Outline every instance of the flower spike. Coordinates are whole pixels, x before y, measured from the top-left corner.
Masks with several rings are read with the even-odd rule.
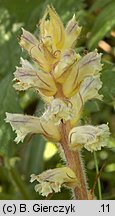
[[[75,52],[75,46],[76,42],[79,37],[82,28],[79,26],[74,14],[71,20],[67,24],[65,28],[63,23],[53,7],[54,6],[47,6],[45,13],[39,24],[39,34],[37,37],[22,28],[22,34],[19,42],[21,47],[27,51],[32,61],[32,63],[21,58],[21,66],[16,68],[14,80],[15,81],[14,88],[20,91],[31,88],[37,92],[44,101],[45,105],[45,110],[41,117],[29,116],[29,115],[6,113],[6,117],[5,121],[9,123],[14,131],[16,132],[17,136],[15,140],[18,143],[23,140],[29,134],[42,134],[47,140],[55,142],[67,164],[65,167],[50,169],[38,175],[32,174],[30,182],[36,181],[38,182],[35,187],[35,191],[46,197],[50,194],[60,192],[62,186],[70,187],[75,198],[80,200],[92,198],[90,191],[87,190],[87,182],[85,178],[85,175],[82,164],[81,149],[84,148],[91,152],[96,151],[107,145],[107,141],[110,134],[108,125],[104,124],[97,126],[87,125],[81,126],[80,120],[85,103],[89,100],[96,99],[102,100],[102,95],[98,94],[102,84],[100,77],[100,72],[102,69],[101,58],[101,54],[98,54],[97,50],[90,52],[83,56]]]

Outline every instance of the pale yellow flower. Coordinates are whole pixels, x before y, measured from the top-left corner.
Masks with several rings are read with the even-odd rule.
[[[76,40],[77,40],[81,32],[82,27],[79,26],[77,21],[76,20],[75,13],[72,18],[67,24],[65,31],[65,41],[64,48],[72,48],[70,47],[74,48]]]
[[[75,46],[75,41],[76,41],[81,31],[81,27],[79,27],[74,15],[73,17],[68,23],[65,29],[64,26],[60,18],[53,7],[48,6],[45,14],[41,20],[40,23],[40,36],[43,41],[47,47],[49,47],[50,50],[56,51],[60,51],[64,52],[64,50],[73,47],[74,44]],[[49,20],[47,17],[49,14]]]
[[[94,98],[101,100],[102,100],[103,96],[98,93],[98,92],[102,86],[102,83],[99,76],[97,75],[98,76],[94,76],[85,78],[83,82],[81,83],[80,88],[79,94],[81,95],[82,99],[84,102],[85,104],[85,102]]]
[[[44,43],[47,45],[50,45],[50,43],[48,40],[48,37],[51,41],[51,47],[53,50],[54,51],[62,49],[62,48],[64,44],[65,39],[64,28],[63,24],[60,19],[60,18],[53,7],[48,6],[46,10],[46,12],[40,22],[40,34],[41,38],[43,38]],[[47,17],[49,14],[49,19],[47,19]],[[47,43],[49,42],[49,44]]]
[[[66,49],[71,48],[78,37],[80,33],[81,29],[75,19],[75,16],[70,20],[65,29],[64,28],[63,24],[53,7],[48,6],[44,15],[40,22],[39,29],[40,27],[39,39],[37,39],[34,35],[27,31],[23,29],[22,28],[23,33],[21,37],[20,42],[21,47],[28,51],[29,55],[31,56],[34,61],[36,61],[41,69],[47,72],[51,72],[54,67],[57,63],[61,56],[61,55]],[[49,19],[47,18],[48,16],[49,14]]]
[[[74,172],[68,167],[61,167],[63,168],[58,168],[52,169],[45,171],[42,173],[38,175],[33,174],[32,173],[30,182],[36,181],[40,183],[35,186],[35,191],[40,193],[43,196],[47,196],[51,193],[55,192],[56,193],[61,191],[61,186],[64,185],[71,187],[76,187],[74,186],[78,184],[78,181]]]
[[[98,92],[101,87],[102,87],[102,83],[99,76],[92,77],[94,76],[90,77],[89,77],[85,78],[85,79],[80,86],[80,90],[79,91],[76,95],[69,99],[62,99],[64,100],[57,98],[58,99],[53,99],[53,98],[48,102],[47,103],[46,109],[43,115],[44,119],[46,122],[51,120],[52,121],[56,124],[58,125],[63,119],[63,122],[70,120],[72,126],[75,125],[76,125],[77,121],[80,119],[83,108],[86,101],[95,98],[102,100],[102,95],[99,95]]]
[[[45,95],[48,96],[52,96],[56,94],[57,89],[54,81],[50,74],[47,73],[43,71],[38,68],[37,69],[37,65],[35,66],[29,63],[28,61],[21,58],[21,62],[22,67],[18,67],[16,68],[16,72],[14,73],[15,77],[15,79],[13,80],[18,81],[14,84],[14,88],[17,90],[22,91],[20,90],[25,90],[29,88],[33,88],[35,90],[39,91]]]
[[[57,83],[61,84],[61,86],[63,94],[66,98],[70,98],[77,94],[80,90],[82,83],[87,78],[93,77],[96,76],[100,77],[100,73],[99,73],[102,68],[101,59],[101,54],[98,54],[96,49],[95,51],[89,53],[83,57],[82,57],[78,54],[77,54],[72,50],[66,50],[66,52],[64,52],[60,60],[56,66],[53,72],[53,75]]]
[[[72,125],[76,125],[76,124],[79,120],[81,116],[84,106],[84,105],[87,101],[95,98],[101,100],[102,100],[102,95],[98,95],[100,94],[98,92],[101,87],[102,87],[102,83],[99,77],[100,76],[91,76],[93,77],[89,77],[85,78],[83,82],[81,83],[79,91],[76,95],[71,98],[70,97],[70,101],[72,105],[74,111],[74,115],[72,120],[71,118],[71,123]]]
[[[88,151],[94,152],[93,151],[101,150],[101,146],[102,147],[107,145],[107,141],[110,134],[108,126],[109,125],[103,124],[102,125],[96,126],[89,125],[81,126],[76,127],[71,130],[69,136],[69,145],[72,150],[74,150],[85,147]]]
[[[47,106],[46,110],[43,115],[45,121],[50,121],[50,120],[54,122],[56,125],[60,124],[61,120],[63,120],[63,122],[67,121],[73,118],[74,118],[74,113],[75,115],[71,102],[68,100],[63,101],[63,100],[56,98],[58,99],[53,99]]]
[[[31,56],[37,63],[42,70],[39,70],[37,74],[35,69],[34,73],[28,69],[30,68],[25,68],[25,73],[28,74],[27,71],[29,70],[29,74],[32,78],[32,84],[35,80],[35,74],[39,78],[39,82],[36,81],[35,83],[36,85],[44,95],[49,96],[55,95],[56,91],[56,83],[61,84],[61,88],[64,96],[67,98],[74,96],[79,90],[81,84],[84,79],[89,76],[93,76],[99,73],[99,71],[103,68],[100,62],[101,54],[98,54],[96,50],[87,54],[86,56],[82,57],[78,54],[76,54],[74,50],[71,49],[78,36],[80,33],[81,29],[78,25],[75,19],[75,16],[70,20],[65,29],[59,17],[55,11],[53,7],[48,6],[44,15],[40,22],[40,31],[39,40],[33,35],[27,31],[23,29],[23,33],[21,37],[20,44],[23,48],[27,50]],[[24,77],[23,75],[23,79],[14,86],[19,89],[22,88],[26,89],[28,85],[31,85],[31,83],[27,85],[26,80],[26,75],[25,77],[25,81],[23,84]],[[19,80],[22,79],[22,69],[18,68],[15,74]],[[40,87],[43,83],[43,88]]]
[[[98,55],[97,50],[94,51],[89,53],[82,58],[77,62],[74,63],[72,67],[71,67],[68,75],[67,78],[63,84],[62,89],[65,96],[69,98],[75,95],[79,90],[80,86],[82,82],[86,77],[93,76],[99,74],[99,72],[102,68],[102,64],[100,62],[101,58],[101,54],[99,54]]]
[[[39,41],[38,40],[34,35],[27,31],[23,29],[21,30],[23,30],[23,34],[21,36],[20,43],[21,47],[25,49],[36,63],[38,64],[40,68],[46,72],[50,72],[52,69],[54,64],[56,63],[57,59],[55,55],[56,54],[52,54],[45,45],[41,40],[41,42]]]
[[[54,77],[56,81],[57,82],[61,84],[65,83],[64,82],[67,78],[71,71],[74,64],[78,62],[77,61],[81,58],[79,54],[75,54],[77,53],[75,51],[71,49],[67,49],[62,55],[59,62],[58,63],[55,68],[53,72]]]
[[[27,134],[41,134],[48,139],[52,141],[59,141],[60,139],[60,135],[59,131],[58,126],[57,126],[51,121],[46,122],[42,116],[40,118],[32,116],[27,115],[19,114],[6,113],[6,117],[5,121],[11,124],[13,130],[16,131],[17,135],[16,139],[15,140],[18,144],[21,140],[23,142],[24,139]]]

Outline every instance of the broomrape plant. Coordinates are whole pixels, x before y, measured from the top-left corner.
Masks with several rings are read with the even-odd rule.
[[[6,122],[9,122],[17,134],[15,141],[18,143],[23,140],[27,134],[41,134],[48,140],[55,142],[57,146],[62,152],[66,161],[66,166],[45,171],[39,175],[31,174],[31,182],[36,181],[39,183],[35,186],[35,190],[46,197],[53,192],[57,193],[61,190],[61,186],[65,185],[70,188],[73,192],[75,199],[95,199],[91,195],[88,189],[81,156],[81,150],[84,148],[91,152],[99,150],[107,144],[107,139],[110,135],[108,125],[104,124],[98,126],[86,125],[81,125],[80,119],[85,102],[94,98],[102,100],[102,95],[99,95],[98,90],[102,87],[102,83],[100,79],[100,71],[102,70],[101,55],[95,50],[82,57],[79,53],[76,53],[74,48],[81,31],[81,28],[78,24],[74,15],[72,19],[68,22],[65,28],[59,17],[53,7],[48,6],[43,17],[40,21],[39,26],[40,32],[38,38],[26,30],[22,29],[23,32],[19,42],[22,48],[26,50],[32,59],[32,63],[21,58],[21,67],[17,67],[16,69],[14,81],[15,81],[14,88],[19,91],[31,88],[38,92],[38,93],[47,105],[45,111],[41,117],[36,117],[27,115],[6,113]]]

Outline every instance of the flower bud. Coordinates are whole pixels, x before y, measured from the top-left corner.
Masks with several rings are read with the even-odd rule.
[[[76,19],[75,14],[73,17],[68,23],[65,30],[65,36],[66,34],[65,39],[65,47],[70,48],[68,47],[72,47],[72,49],[75,44],[75,42],[78,38],[80,34],[82,27],[79,27],[77,22]]]
[[[54,50],[54,51],[62,49],[64,43],[65,37],[64,28],[63,24],[60,19],[60,18],[53,7],[48,6],[46,10],[46,12],[42,19],[41,18],[40,25],[40,30],[41,38],[45,39],[44,40],[44,41],[48,39],[46,38],[51,38],[52,46]],[[49,19],[47,19],[47,15],[49,15]]]

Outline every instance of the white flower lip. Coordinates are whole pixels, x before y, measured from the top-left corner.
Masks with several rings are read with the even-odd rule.
[[[55,124],[55,125],[59,125],[61,122],[62,119],[64,123],[65,122],[69,120],[74,116],[74,112],[71,102],[67,100],[64,101],[60,99],[53,99],[48,105],[46,110],[43,115],[44,119],[44,121],[48,121],[52,120]]]
[[[101,146],[102,147],[107,145],[107,140],[110,134],[108,126],[109,125],[103,124],[102,125],[96,126],[89,125],[81,126],[76,127],[71,130],[69,136],[69,145],[71,149],[75,150],[81,148],[85,148],[89,151],[93,152],[94,151],[101,150]]]
[[[17,136],[15,140],[18,144],[21,140],[23,142],[24,139],[26,135],[31,134],[40,134],[44,135],[47,139],[54,141],[59,141],[60,139],[60,134],[58,128],[52,121],[44,122],[44,118],[41,116],[40,118],[32,116],[27,115],[19,114],[6,113],[6,117],[5,121],[11,124],[12,129],[17,132]]]
[[[38,175],[32,174],[31,177],[30,181],[31,183],[36,180],[40,183],[35,186],[35,191],[38,192],[44,196],[48,196],[51,193],[56,192],[54,193],[60,192],[61,188],[61,186],[65,185],[68,186],[74,187],[77,182],[77,179],[73,171],[68,167],[61,167],[63,168],[58,168],[52,169],[45,171],[42,173]]]
[[[36,67],[26,60],[25,60],[21,58],[21,62],[22,67],[17,67],[15,72],[14,75],[15,76],[14,80],[18,81],[14,84],[14,88],[19,91],[29,89],[27,88],[32,88],[37,91],[41,91],[43,93],[47,96],[51,96],[55,94],[57,90],[55,83],[52,78],[51,75],[43,71]]]

